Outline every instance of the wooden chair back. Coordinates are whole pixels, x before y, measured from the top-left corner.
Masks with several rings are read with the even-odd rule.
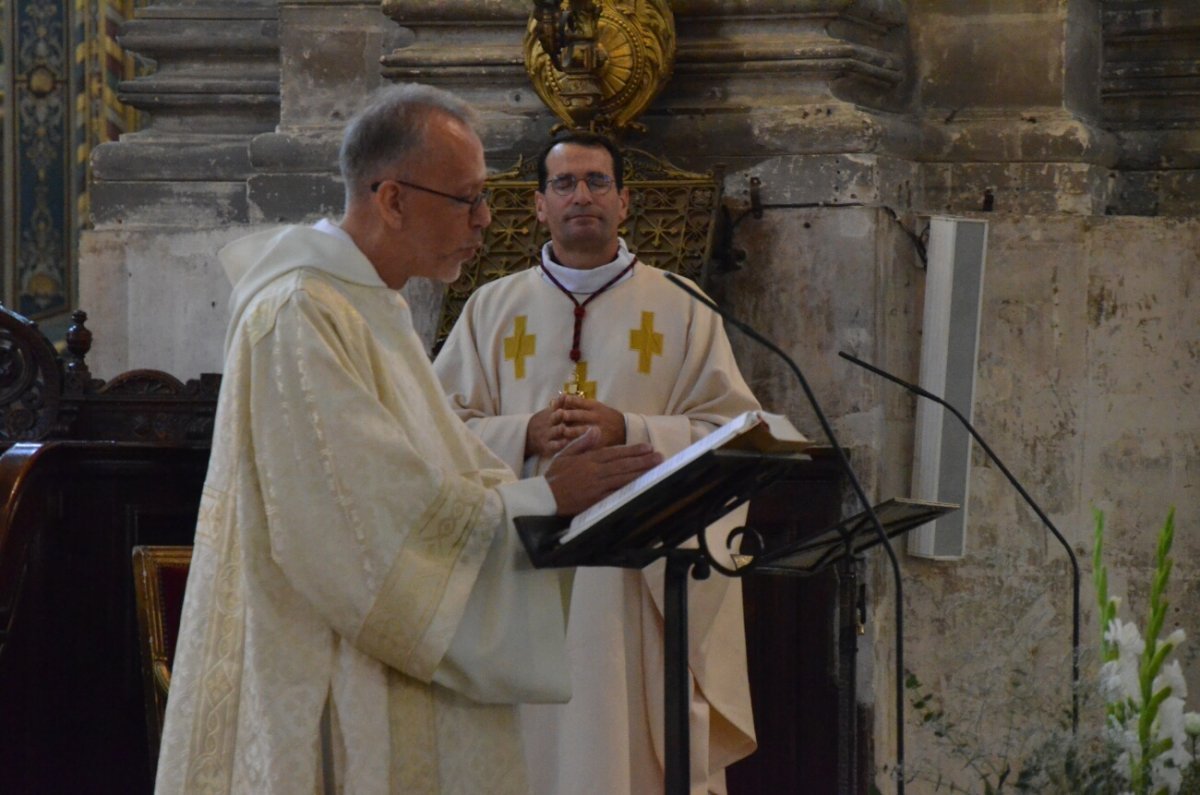
[[[135,546],[132,551],[132,558],[145,706],[150,758],[156,759],[161,736],[172,666],[179,630],[184,594],[192,553],[191,546]]]
[[[132,370],[105,381],[93,377],[85,360],[93,339],[83,311],[74,312],[62,352],[28,319],[0,306],[0,570],[0,790],[7,792],[85,792],[105,795],[152,793],[165,693],[186,571],[164,564],[140,577],[137,589],[129,573],[134,546],[185,546],[192,544],[210,447],[220,376],[211,373],[186,382],[158,370]],[[159,664],[142,664],[138,624],[157,614],[143,629],[156,635]],[[138,612],[142,585],[157,588],[160,612]]]

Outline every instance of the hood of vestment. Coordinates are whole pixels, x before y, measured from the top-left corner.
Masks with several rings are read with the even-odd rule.
[[[233,287],[230,320],[225,345],[226,356],[233,335],[247,306],[256,294],[280,276],[301,268],[317,269],[345,281],[370,287],[387,288],[372,264],[357,247],[343,239],[307,226],[285,226],[256,233],[231,242],[219,251],[219,259]]]

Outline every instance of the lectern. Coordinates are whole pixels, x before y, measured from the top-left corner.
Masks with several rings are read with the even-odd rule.
[[[773,549],[754,545],[757,555],[734,553],[732,570],[716,560],[707,545],[704,529],[809,458],[804,453],[770,453],[720,449],[707,452],[627,502],[618,509],[564,542],[569,521],[555,517],[517,517],[514,522],[534,567],[604,566],[640,569],[660,558],[666,559],[664,606],[665,794],[686,795],[690,791],[687,658],[687,575],[704,580],[714,568],[725,576],[744,576],[751,573],[806,574],[861,552],[879,541],[869,538],[862,514],[844,521],[823,532]],[[889,536],[901,533],[957,506],[909,501],[888,501],[877,512]],[[738,528],[726,542],[732,548],[739,533],[754,534],[752,529]]]
[[[664,605],[665,790],[668,795],[686,795],[690,790],[688,713],[687,642],[687,576],[690,571],[698,579],[706,579],[713,567],[736,575],[714,559],[705,543],[704,529],[807,457],[797,453],[778,454],[729,450],[712,450],[678,470],[569,541],[561,542],[569,522],[555,517],[518,517],[513,521],[535,567],[602,566],[640,569],[660,558],[666,558]],[[700,544],[695,548],[682,546],[694,537]]]

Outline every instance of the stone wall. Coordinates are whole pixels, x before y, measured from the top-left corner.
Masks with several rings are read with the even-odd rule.
[[[1084,568],[1085,646],[1097,637],[1090,585],[1091,506],[1110,511],[1113,590],[1144,599],[1155,534],[1169,503],[1178,506],[1175,618],[1196,638],[1196,526],[1200,508],[1200,415],[1196,377],[1200,354],[1195,298],[1200,206],[1200,13],[1191,0],[919,0],[701,0],[674,4],[680,45],[673,80],[642,119],[648,131],[627,141],[699,170],[722,163],[742,269],[719,276],[713,290],[742,317],[770,334],[802,366],[871,495],[880,499],[909,493],[913,406],[911,398],[836,358],[846,349],[912,380],[917,377],[924,278],[919,244],[930,213],[986,218],[990,229],[975,418],[997,452],[1038,498],[1075,549]],[[554,123],[524,76],[520,46],[529,7],[519,0],[385,0],[382,4],[357,0],[163,0],[140,11],[123,42],[157,59],[158,72],[122,87],[122,96],[149,114],[150,126],[95,154],[95,228],[83,237],[81,302],[96,333],[92,370],[105,377],[132,366],[162,368],[183,376],[220,369],[228,289],[213,256],[222,243],[267,224],[337,214],[342,199],[334,165],[339,128],[366,92],[388,80],[420,80],[455,90],[482,110],[489,164],[499,169],[536,150]],[[968,720],[985,709],[998,720],[1014,711],[1012,696],[992,707],[1012,669],[1031,670],[1029,691],[1051,707],[1067,703],[1070,597],[1065,556],[978,450],[972,475],[968,555],[960,562],[928,562],[903,555],[908,665]],[[876,783],[887,793],[894,756],[891,574],[874,554],[858,692],[874,707]],[[788,372],[761,349],[734,335],[739,361],[763,402],[816,435],[816,422]],[[909,775],[933,768],[942,753],[908,715]],[[419,315],[435,312],[438,290],[416,286],[409,294]],[[1200,689],[1200,666],[1189,656],[1188,680]]]
[[[1145,628],[1157,533],[1171,505],[1178,510],[1166,631],[1183,627],[1191,640],[1200,637],[1196,520],[1200,505],[1200,414],[1196,399],[1200,316],[1192,305],[1199,280],[1200,222],[1196,218],[989,216],[989,246],[982,321],[975,420],[981,433],[1037,500],[1073,548],[1082,569],[1084,728],[1094,738],[1100,715],[1093,687],[1099,634],[1091,575],[1093,508],[1107,513],[1106,556],[1112,593],[1123,598],[1122,618]],[[940,694],[960,736],[992,738],[976,745],[1016,763],[1039,744],[1060,737],[1064,710],[1070,704],[1071,594],[1068,557],[993,464],[975,450],[967,557],[958,562],[906,561],[909,668]],[[910,773],[926,777],[947,746],[910,720]],[[1194,644],[1180,654],[1193,695],[1200,680]],[[962,758],[936,768],[943,772],[962,771]],[[978,788],[981,781],[958,774],[960,783]]]

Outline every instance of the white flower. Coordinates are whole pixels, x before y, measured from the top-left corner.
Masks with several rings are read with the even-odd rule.
[[[1183,722],[1183,713],[1184,701],[1174,696],[1169,696],[1160,703],[1152,729],[1155,740],[1170,739],[1173,745],[1170,753],[1179,752],[1186,754],[1184,747],[1186,739]]]
[[[1151,761],[1151,780],[1155,787],[1166,787],[1168,793],[1177,793],[1182,783],[1182,771],[1191,763],[1191,755],[1187,749],[1184,715],[1184,700],[1177,695],[1173,694],[1165,698],[1158,707],[1151,732],[1155,744],[1163,740],[1170,740],[1172,746],[1156,756]],[[1178,661],[1172,661],[1165,665],[1155,681],[1155,691],[1163,689],[1163,682],[1182,677]]]
[[[1103,664],[1099,672],[1099,682],[1101,694],[1106,703],[1114,703],[1122,700],[1124,696],[1124,690],[1118,661],[1114,660]]]
[[[1200,737],[1200,713],[1194,712],[1186,712],[1183,717],[1185,732],[1190,737]]]
[[[1154,681],[1153,686],[1155,693],[1165,687],[1170,687],[1172,696],[1184,699],[1187,695],[1187,684],[1182,672],[1179,660],[1172,660],[1163,665]]]
[[[1110,623],[1105,639],[1116,645],[1117,660],[1106,662],[1101,672],[1107,684],[1106,700],[1112,702],[1127,697],[1140,707],[1142,702],[1139,675],[1140,658],[1145,649],[1145,644],[1136,625],[1114,618]]]
[[[1105,634],[1105,640],[1112,644],[1125,648],[1137,655],[1142,654],[1145,648],[1145,644],[1136,625],[1131,622],[1124,622],[1117,618],[1113,618],[1110,622]]]

